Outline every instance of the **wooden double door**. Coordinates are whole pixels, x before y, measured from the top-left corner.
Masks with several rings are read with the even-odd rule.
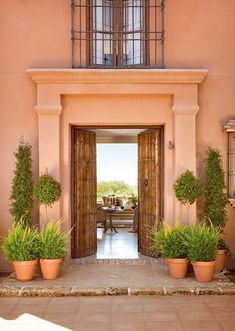
[[[73,227],[72,236],[72,258],[79,258],[95,254],[97,249],[96,203],[96,189],[97,185],[96,172],[96,136],[95,132],[81,129],[73,128],[72,133],[72,216],[72,223]],[[163,135],[162,128],[155,128],[146,130],[138,134],[138,232],[138,248],[140,253],[153,257],[155,253],[151,246],[151,242],[150,229],[158,223],[161,214],[162,198],[162,137]]]

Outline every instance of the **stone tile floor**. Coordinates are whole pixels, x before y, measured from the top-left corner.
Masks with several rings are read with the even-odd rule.
[[[11,330],[32,330],[36,331],[57,330],[100,331],[176,331],[180,330],[189,331],[197,331],[201,330],[210,331],[235,331],[235,296],[136,296],[72,297],[53,298],[47,297],[19,298],[21,297],[7,298],[0,298],[0,331]]]
[[[117,258],[122,259],[134,259],[138,258],[138,252],[137,233],[132,233],[128,232],[133,228],[117,228],[118,233],[111,233],[109,229],[105,234],[102,228],[97,228],[97,253],[96,255],[97,259],[113,259]]]
[[[136,260],[98,260],[90,258],[76,261],[68,267],[64,267],[58,279],[52,281],[48,280],[43,280],[39,271],[34,280],[30,282],[21,282],[16,280],[14,274],[9,277],[4,279],[0,285],[0,296],[67,296],[90,295],[119,295],[164,294],[235,294],[235,285],[225,276],[221,273],[215,274],[212,282],[207,284],[198,283],[195,279],[193,274],[188,274],[185,279],[173,279],[169,277],[166,266],[163,260],[142,257]]]

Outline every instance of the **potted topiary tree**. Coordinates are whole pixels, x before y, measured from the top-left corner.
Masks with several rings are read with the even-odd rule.
[[[215,271],[223,271],[225,268],[226,260],[226,256],[231,257],[232,257],[232,254],[229,248],[229,247],[223,238],[220,237],[218,242],[218,246],[217,249],[218,249],[215,262]]]
[[[4,253],[6,260],[12,261],[16,274],[16,278],[21,281],[28,281],[32,280],[34,272],[36,266],[39,253],[39,240],[37,231],[26,225],[22,222],[18,222],[11,228],[5,237],[2,237],[2,249]]]
[[[194,175],[192,171],[187,170],[187,171],[181,174],[175,181],[173,185],[173,189],[176,197],[180,203],[187,206],[188,208],[188,222],[189,220],[189,207],[200,197],[203,192],[203,186],[200,182],[198,178]]]
[[[185,244],[187,248],[187,255],[193,266],[194,271],[195,275],[197,281],[205,283],[209,282],[212,280],[218,243],[219,239],[219,232],[217,228],[212,225],[208,225],[204,223],[195,225],[190,227],[190,229],[186,235]]]
[[[32,223],[33,194],[32,166],[32,156],[31,158],[32,150],[32,146],[25,142],[23,138],[21,138],[18,148],[15,154],[16,160],[14,174],[15,174],[12,183],[11,195],[10,199],[11,201],[10,212],[14,219],[15,223],[22,222],[26,225],[31,225]]]
[[[62,221],[57,221],[56,223],[50,222],[42,228],[39,238],[40,238],[40,263],[42,274],[44,279],[57,279],[62,261],[62,259],[66,252],[67,241],[70,231],[66,233],[63,233],[62,228]]]
[[[58,201],[61,195],[61,187],[60,183],[56,181],[53,177],[48,174],[48,170],[46,169],[40,176],[37,180],[34,185],[34,195],[37,200],[42,204],[45,205],[46,217],[46,222],[47,220],[47,206],[51,207],[56,201]]]
[[[206,154],[205,163],[205,175],[206,179],[205,188],[205,214],[206,220],[210,222],[220,230],[220,237],[217,255],[216,259],[215,270],[220,271],[224,269],[226,260],[226,256],[232,256],[222,236],[227,219],[226,206],[226,201],[224,192],[225,186],[225,174],[223,168],[222,157],[218,149],[212,148],[209,147]]]
[[[156,250],[159,251],[162,257],[166,258],[168,266],[169,273],[171,277],[176,278],[184,278],[186,274],[187,270],[188,261],[187,256],[187,247],[185,244],[186,234],[188,231],[189,227],[180,225],[178,222],[175,227],[172,227],[164,225],[160,228],[153,228],[151,232],[152,236],[153,244]]]

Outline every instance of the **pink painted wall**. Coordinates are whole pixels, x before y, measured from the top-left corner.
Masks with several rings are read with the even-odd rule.
[[[29,68],[67,68],[71,67],[70,0],[43,0],[39,1],[23,0],[0,0],[0,20],[1,24],[0,35],[0,131],[0,153],[1,157],[0,168],[1,179],[0,192],[0,233],[5,233],[11,223],[11,217],[8,212],[10,189],[13,172],[14,158],[13,153],[17,147],[19,139],[22,135],[33,146],[34,176],[38,175],[38,128],[37,115],[34,111],[34,106],[36,102],[36,86],[24,71]],[[199,104],[200,108],[197,118],[197,141],[198,173],[203,180],[203,169],[201,161],[207,146],[217,147],[223,152],[224,161],[226,166],[226,135],[222,130],[222,126],[227,119],[235,118],[234,102],[235,80],[235,46],[233,42],[235,25],[235,0],[227,0],[223,2],[219,0],[166,0],[166,55],[165,62],[167,68],[205,68],[209,70],[209,74],[199,89]],[[92,112],[91,122],[97,114],[95,107],[96,101],[87,97],[74,98],[64,97],[63,102],[65,109],[62,116],[62,136],[68,135],[68,124],[78,122],[74,116],[76,106],[79,114],[83,118],[84,105],[89,102]],[[229,218],[226,236],[235,254],[235,210],[228,206]],[[131,96],[126,103],[118,102],[116,111],[120,112],[120,104],[123,108],[127,104],[134,109],[139,105],[137,97],[134,101]],[[149,108],[149,117],[158,120],[157,115],[154,111],[154,97],[144,101]],[[63,162],[67,165],[66,152],[67,146],[62,146]],[[169,112],[163,120],[167,125],[172,126]],[[105,107],[109,107],[111,99],[104,99]],[[1,261],[1,269],[7,268],[7,264]],[[62,175],[62,182],[66,185],[64,177]],[[112,102],[113,109],[116,104]],[[138,118],[141,122],[142,115]],[[69,208],[62,204],[63,208]]]

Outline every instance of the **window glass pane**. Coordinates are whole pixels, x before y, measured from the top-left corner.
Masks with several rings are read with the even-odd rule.
[[[96,0],[94,0],[93,15],[93,28],[94,30],[103,31],[109,32],[113,30],[113,10],[112,1]]]
[[[141,0],[128,0],[124,1],[124,6],[123,25],[123,31],[127,32],[132,31],[141,30],[142,28],[142,24],[143,18],[142,20],[143,15],[142,10],[144,10],[140,7],[141,5]]]
[[[111,33],[104,33],[113,31],[113,10],[112,1],[106,0],[94,0],[93,17],[93,28],[96,32],[93,33],[93,63],[96,64],[111,65],[113,56],[112,57],[113,41],[113,37]]]
[[[124,44],[123,48],[124,52],[123,60],[125,65],[140,64],[144,63],[143,62],[143,42],[142,33],[136,33],[132,34],[129,34],[125,35],[123,43]]]
[[[94,33],[93,42],[93,63],[95,64],[99,64],[112,65],[113,57],[112,52],[113,46],[112,35],[110,34],[98,33]]]
[[[124,1],[125,8],[124,6],[123,24],[123,33],[124,31],[123,38],[123,64],[126,65],[143,64],[143,45],[144,35],[142,31],[143,27],[143,8],[141,8],[142,2],[141,0],[128,0]]]
[[[93,64],[113,65],[114,42],[117,55],[123,55],[118,59],[123,59],[121,63],[117,63],[117,65],[128,65],[143,64],[144,60],[144,46],[143,17],[143,8],[141,8],[142,0],[126,0],[115,3],[110,0],[94,0],[93,17]]]

